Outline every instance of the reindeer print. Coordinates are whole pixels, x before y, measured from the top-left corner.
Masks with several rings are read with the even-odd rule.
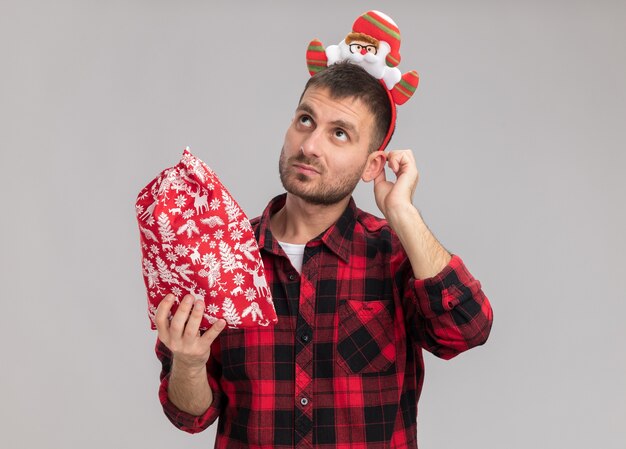
[[[200,264],[201,260],[201,256],[198,250],[200,245],[200,243],[197,243],[195,247],[196,248],[193,248],[191,255],[190,253],[190,258],[193,264]]]
[[[258,274],[259,267],[260,269],[262,265],[258,262],[253,270],[251,270],[243,265],[242,268],[243,270],[253,275],[253,285],[256,290],[259,297],[264,296],[271,296],[271,294],[265,277]]]
[[[189,187],[186,192],[194,198],[194,206],[196,210],[196,214],[199,215],[204,211],[208,211],[208,193],[201,196],[201,189],[199,185],[196,192],[192,192]]]

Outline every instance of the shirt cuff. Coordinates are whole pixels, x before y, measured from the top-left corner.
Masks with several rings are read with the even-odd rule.
[[[448,264],[436,275],[432,277],[424,279],[412,279],[412,285],[417,301],[418,307],[424,316],[428,318],[436,317],[448,312],[453,309],[466,298],[468,292],[475,294],[481,290],[480,282],[474,278],[468,270],[460,257],[453,254]]]
[[[169,379],[169,373],[162,379],[159,390],[159,398],[165,414],[172,424],[181,430],[193,434],[203,431],[211,425],[219,416],[222,397],[216,382],[209,376],[208,380],[213,394],[213,401],[211,405],[202,415],[196,416],[181,410],[174,404],[170,401],[168,393]]]

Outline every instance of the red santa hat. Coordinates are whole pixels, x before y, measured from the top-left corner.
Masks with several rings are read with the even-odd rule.
[[[136,215],[140,232],[143,274],[148,296],[148,312],[152,329],[156,329],[155,320],[156,308],[166,294],[173,293],[178,301],[172,308],[173,314],[182,298],[187,292],[204,301],[205,309],[200,329],[205,330],[222,317],[230,328],[264,326],[276,323],[277,319],[258,246],[249,221],[239,206],[209,167],[186,148],[178,164],[163,171],[137,194]]]
[[[394,67],[399,65],[401,58],[399,50],[401,41],[400,30],[394,21],[387,15],[379,11],[371,10],[358,17],[353,24],[352,31],[356,33],[362,33],[370,36],[380,41],[383,41],[390,45],[391,50],[386,59],[387,66]]]

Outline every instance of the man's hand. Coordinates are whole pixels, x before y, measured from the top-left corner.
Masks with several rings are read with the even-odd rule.
[[[374,180],[374,192],[377,205],[398,237],[409,258],[416,279],[425,279],[436,275],[449,263],[451,256],[436,239],[424,222],[419,212],[412,204],[412,198],[416,188],[419,176],[412,150],[398,150],[389,152],[387,159],[388,165],[397,178],[395,183],[386,180],[384,169]]]
[[[155,321],[158,332],[158,338],[172,351],[173,359],[168,389],[169,398],[179,409],[197,416],[202,415],[213,402],[213,394],[208,383],[206,365],[211,353],[211,345],[226,325],[225,320],[219,320],[201,336],[199,329],[205,307],[203,301],[199,300],[195,301],[192,295],[185,296],[171,321],[168,320],[175,296],[169,294],[162,300],[157,309]]]
[[[204,367],[210,355],[211,345],[215,339],[224,328],[227,323],[223,320],[219,320],[211,326],[211,328],[202,335],[200,335],[199,327],[202,319],[205,306],[203,301],[199,300],[194,301],[194,297],[189,294],[184,297],[170,322],[168,318],[174,301],[174,295],[168,294],[160,303],[156,311],[155,321],[158,332],[158,338],[172,351],[175,361],[190,369],[200,369]]]
[[[398,214],[402,214],[413,208],[412,200],[417,184],[419,176],[412,150],[396,150],[388,152],[387,159],[387,164],[397,177],[396,182],[387,181],[384,169],[374,180],[374,190],[376,202],[378,207],[393,227]]]

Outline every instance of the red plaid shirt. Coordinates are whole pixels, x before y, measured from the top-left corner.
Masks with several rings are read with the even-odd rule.
[[[219,417],[215,448],[310,448],[416,448],[417,405],[423,381],[423,348],[446,360],[486,341],[491,327],[492,311],[478,281],[474,279],[457,255],[435,278],[415,280],[408,259],[397,237],[385,221],[359,210],[352,201],[336,223],[306,246],[301,274],[296,271],[269,229],[270,216],[284,205],[284,194],[272,200],[261,217],[251,221],[259,244],[279,320],[274,328],[226,329],[214,343],[207,367],[215,401],[202,416],[194,416],[180,410],[168,400],[167,387],[172,358],[169,350],[157,340],[156,353],[162,364],[160,398],[165,414],[175,426],[192,434],[204,430]]]

